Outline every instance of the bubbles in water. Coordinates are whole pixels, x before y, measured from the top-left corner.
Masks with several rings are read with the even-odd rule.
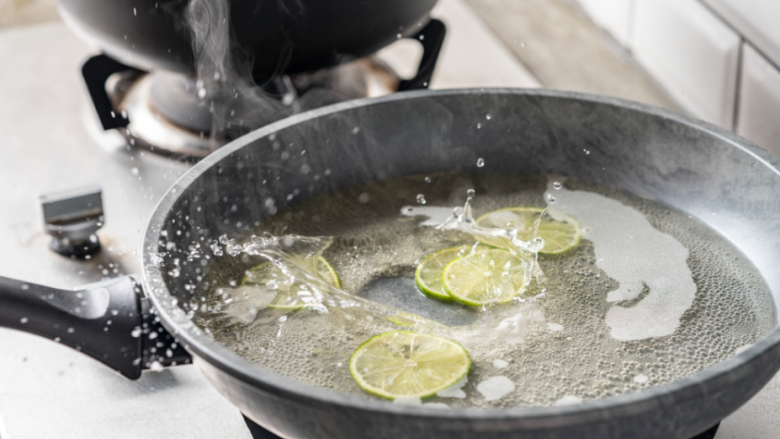
[[[476,163],[477,167],[484,167],[485,163],[484,159],[479,157]]]
[[[530,290],[535,294],[491,309],[476,310],[489,322],[508,317],[507,311],[520,312],[530,320],[507,322],[506,331],[529,328],[522,338],[524,355],[514,356],[510,353],[518,346],[492,336],[476,336],[495,332],[495,325],[472,330],[454,327],[440,330],[441,335],[463,343],[475,364],[470,386],[455,389],[447,403],[455,408],[478,407],[542,406],[578,400],[590,400],[633,391],[684,376],[718,360],[722,349],[730,355],[735,348],[755,340],[750,330],[723,349],[706,337],[697,337],[695,342],[682,338],[694,333],[683,327],[681,333],[651,342],[622,342],[626,349],[601,349],[610,332],[603,317],[610,304],[603,301],[604,294],[616,286],[610,276],[598,274],[592,241],[584,240],[578,249],[564,257],[540,258],[548,278]],[[429,174],[437,179],[437,185],[425,186],[428,206],[389,205],[387,215],[367,229],[362,223],[350,228],[348,216],[366,209],[359,201],[361,193],[370,193],[372,202],[385,198],[374,186],[362,186],[341,194],[338,215],[326,220],[351,231],[337,238],[326,256],[344,282],[344,292],[321,289],[323,298],[315,303],[328,312],[315,310],[289,312],[255,309],[246,327],[221,326],[222,313],[232,305],[215,294],[214,302],[195,300],[195,324],[214,331],[216,339],[241,356],[300,381],[346,393],[363,394],[350,376],[346,361],[357,346],[381,330],[418,330],[391,321],[392,327],[380,312],[369,311],[360,289],[377,276],[389,276],[379,264],[394,267],[413,267],[419,258],[441,248],[462,243],[458,237],[445,244],[433,227],[422,227],[424,217],[453,210],[448,201],[460,199],[468,187],[480,187],[480,197],[475,197],[476,214],[507,206],[545,204],[547,194],[535,189],[507,195],[479,180],[467,183],[462,179],[448,191],[437,192],[447,179],[438,174]],[[302,204],[293,219],[278,217],[280,225],[290,225],[289,232],[304,233],[295,224],[308,227],[312,205]],[[424,174],[409,179],[404,192],[391,185],[385,194],[407,200],[419,190]],[[486,379],[497,373],[505,375],[518,390],[502,396]],[[237,259],[217,285],[227,285],[229,279],[240,279],[244,270],[257,262],[240,264]],[[550,189],[557,197],[556,209],[567,207],[566,190],[553,191],[551,179]],[[509,180],[499,188],[523,191],[523,184]],[[251,304],[244,295],[235,293],[233,303]],[[702,347],[676,353],[676,346],[689,347],[692,343]],[[527,249],[542,247],[542,238],[529,242]],[[646,384],[638,383],[633,378],[641,374],[650,377]],[[465,206],[453,215],[466,221]],[[225,264],[231,258],[212,258],[212,263]],[[719,313],[718,325],[733,321]],[[529,319],[537,309],[543,312],[538,319]],[[577,181],[569,181],[566,189],[577,188]],[[582,321],[583,310],[588,311],[588,322]],[[408,228],[415,234],[395,233]],[[370,241],[379,235],[381,246]],[[749,321],[738,323],[751,330]],[[583,368],[582,358],[593,368]],[[602,317],[591,319],[592,310]],[[417,218],[398,218],[399,213]],[[444,218],[428,223],[434,227]],[[282,331],[280,316],[286,316]],[[598,377],[589,374],[596,369]]]
[[[416,198],[417,202],[420,204],[426,204],[426,200],[423,194],[418,194]]]
[[[560,190],[562,186],[560,182],[553,182],[553,188],[556,190]]]
[[[591,151],[587,149],[583,149],[583,152],[587,155],[588,155],[592,152]]]
[[[478,123],[477,125],[477,129],[481,129],[482,125],[482,123]]]
[[[135,338],[139,338],[142,333],[142,331],[141,327],[135,327],[131,332],[131,336]]]
[[[492,115],[488,113],[487,115],[486,113],[486,119],[489,120],[492,118]]]
[[[556,202],[556,198],[551,194],[547,194],[547,199],[548,203],[553,204]]]
[[[139,173],[139,169],[137,167],[133,167],[132,169],[131,167],[131,173],[134,175],[138,175]]]
[[[426,183],[431,183],[431,178],[429,177],[425,177],[425,179],[424,179]]]
[[[467,196],[470,201],[475,195],[475,190],[472,188],[471,188],[467,190]]]
[[[26,317],[22,317],[24,318],[20,318],[22,319],[20,320],[22,324],[26,324],[28,322],[28,318]]]

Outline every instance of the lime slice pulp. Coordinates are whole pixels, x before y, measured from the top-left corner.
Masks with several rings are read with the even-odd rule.
[[[472,246],[461,246],[441,250],[426,256],[421,260],[415,272],[415,281],[416,285],[421,292],[427,296],[436,299],[449,302],[453,299],[444,289],[442,282],[442,273],[445,267],[451,262],[456,259],[464,256],[471,252]]]
[[[529,282],[529,274],[526,269],[523,259],[507,250],[499,249],[491,249],[474,253],[453,261],[446,267],[443,273],[443,283],[445,290],[454,300],[467,305],[474,306],[506,302],[525,291]]]
[[[302,280],[289,281],[289,277],[282,272],[280,268],[270,262],[264,262],[247,270],[241,281],[241,285],[258,285],[277,290],[277,296],[269,303],[268,308],[294,310],[301,308],[311,301],[313,297],[310,286]],[[332,286],[340,288],[340,280],[334,269],[323,257],[319,256],[316,261],[316,275]]]
[[[357,348],[350,359],[350,372],[360,387],[367,392],[387,399],[406,398],[424,398],[430,396],[455,384],[470,371],[471,360],[466,350],[458,343],[441,337],[404,331],[396,331],[378,335],[370,339]]]
[[[533,207],[512,207],[493,211],[480,216],[476,221],[479,226],[490,228],[518,228],[517,237],[525,241],[531,241],[535,236],[544,239],[544,247],[537,253],[545,255],[555,255],[565,253],[578,245],[581,239],[580,226],[576,219],[564,214],[565,219],[559,220],[553,218],[548,214],[541,218],[544,209]],[[538,230],[535,230],[537,221],[539,221]],[[488,244],[496,244],[492,242]]]

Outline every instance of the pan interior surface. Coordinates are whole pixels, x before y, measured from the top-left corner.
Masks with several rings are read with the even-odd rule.
[[[424,400],[437,406],[472,408],[545,406],[614,396],[678,380],[725,359],[769,332],[776,321],[769,291],[758,272],[739,250],[699,221],[660,204],[607,187],[555,176],[444,172],[383,179],[302,200],[252,226],[257,236],[266,233],[286,237],[294,245],[295,235],[323,238],[322,254],[339,276],[343,297],[323,291],[322,308],[266,308],[247,315],[247,303],[266,291],[237,287],[246,272],[274,255],[248,251],[216,257],[197,289],[194,322],[235,353],[270,370],[301,382],[340,392],[369,397],[356,383],[347,364],[350,356],[365,341],[378,334],[398,330],[434,333],[453,339],[466,348],[473,362],[471,371],[461,388]],[[539,256],[538,261],[545,278],[533,281],[525,292],[509,303],[478,307],[443,302],[422,295],[415,285],[414,271],[419,259],[445,248],[476,245],[476,240],[464,232],[436,230],[472,188],[477,192],[471,203],[475,217],[511,206],[542,206],[579,217],[574,201],[585,201],[589,207],[604,202],[603,210],[581,218],[584,237],[576,248],[562,255]],[[393,319],[392,307],[426,320]],[[346,306],[338,299],[349,295],[369,300]],[[619,264],[630,259],[629,267],[615,267],[604,261],[611,258]],[[444,327],[426,325],[425,320],[441,323]],[[600,223],[589,217],[607,217]],[[628,295],[612,301],[614,294]]]
[[[634,357],[614,365],[592,362],[551,365],[547,373],[566,378],[570,366],[592,370],[593,375],[571,386],[583,390],[577,397],[586,400],[649,388],[630,401],[651,400],[660,394],[687,391],[694,384],[679,377],[694,373],[699,383],[722,378],[718,385],[725,386],[728,368],[714,363],[743,364],[758,357],[732,357],[744,341],[746,352],[770,349],[775,344],[761,343],[777,335],[775,311],[780,291],[780,273],[773,269],[780,258],[776,218],[780,215],[778,161],[726,132],[682,116],[626,102],[561,93],[502,90],[411,94],[368,103],[351,103],[293,118],[246,136],[198,165],[174,187],[162,202],[145,236],[145,278],[164,322],[178,330],[190,349],[231,375],[252,381],[257,387],[356,406],[355,399],[281,378],[278,371],[245,350],[252,338],[227,337],[201,318],[209,290],[204,280],[236,281],[235,274],[258,262],[242,254],[229,263],[222,235],[244,243],[268,225],[276,235],[287,233],[272,217],[290,214],[323,196],[398,178],[417,179],[460,176],[477,185],[485,175],[506,175],[532,182],[526,199],[504,200],[494,206],[479,206],[479,186],[474,203],[477,213],[526,201],[544,208],[550,178],[561,180],[564,192],[587,191],[602,194],[642,212],[653,226],[688,246],[692,258],[703,255],[685,239],[689,231],[711,236],[709,255],[730,266],[738,279],[712,283],[706,272],[697,271],[696,261],[687,261],[696,282],[696,294],[722,301],[735,296],[718,297],[719,291],[733,291],[752,318],[751,329],[725,343],[692,345],[693,355],[710,356],[703,373],[684,363],[673,366],[686,372],[676,376],[653,373],[647,361],[637,370]],[[604,310],[614,305],[604,298],[619,285],[588,262],[595,256],[593,243],[585,237],[573,256],[581,259],[581,291],[592,291],[595,297],[578,299]],[[386,285],[372,289],[372,283],[408,276],[409,264],[385,268],[394,276],[375,276],[350,286],[346,275],[344,288],[352,294],[399,306],[372,294],[397,287]],[[658,356],[658,352],[634,340],[615,340],[606,325],[591,334],[613,352]],[[549,405],[570,393],[536,392],[507,404],[488,404],[483,407],[521,407]],[[718,312],[694,304],[682,319],[683,325],[703,319],[713,323],[707,330],[720,335],[729,330],[716,323]],[[544,324],[555,323],[574,333],[551,336],[556,350],[576,356],[576,327],[546,318]],[[426,206],[449,207],[463,203],[464,193],[450,188],[439,196],[426,193]],[[524,342],[513,358],[495,358],[517,366],[506,374],[523,384],[522,355],[540,348]],[[477,364],[465,390],[473,392],[479,383],[503,373]],[[455,326],[468,324],[469,312],[454,312],[446,316],[429,315],[425,318]],[[338,271],[346,266],[345,244],[337,242],[326,256]],[[323,380],[307,383],[328,388],[326,381],[353,385],[345,376],[314,370]],[[601,369],[608,375],[619,375],[622,385],[599,386]],[[634,299],[617,303],[631,309],[651,296],[642,292]],[[551,260],[547,273],[567,269],[561,260]],[[415,192],[402,205],[417,206]],[[222,276],[214,270],[234,270],[230,276]],[[360,394],[360,390],[339,388],[340,392]],[[609,398],[617,407],[627,399]],[[674,346],[671,341],[681,334],[677,332],[665,338]],[[423,313],[420,306],[402,310]],[[662,356],[666,366],[676,357]],[[292,233],[309,233],[305,227]]]

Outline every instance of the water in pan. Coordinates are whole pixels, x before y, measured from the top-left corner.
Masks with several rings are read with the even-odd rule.
[[[307,309],[291,311],[265,309],[247,316],[234,313],[224,291],[237,285],[247,269],[265,260],[251,252],[217,257],[198,288],[207,306],[198,306],[194,321],[235,352],[265,367],[305,383],[347,393],[365,395],[349,374],[348,361],[355,348],[372,336],[387,331],[408,329],[438,334],[459,341],[473,357],[473,368],[461,390],[453,389],[432,400],[453,407],[523,407],[570,403],[629,392],[682,378],[726,358],[768,332],[775,324],[775,313],[768,290],[754,267],[727,241],[695,219],[657,203],[618,190],[578,181],[531,175],[444,173],[387,179],[307,199],[264,220],[257,231],[280,236],[289,234],[332,237],[299,241],[312,254],[321,251],[342,279],[342,290],[329,289],[322,310]],[[475,215],[510,206],[549,206],[552,216],[564,212],[581,220],[583,239],[578,247],[563,255],[537,258],[545,277],[532,283],[527,293],[507,304],[476,308],[438,302],[417,292],[413,278],[417,260],[439,249],[475,242],[472,236],[458,231],[439,231],[433,226],[446,219],[454,206],[462,205],[470,188],[478,193],[472,203]],[[408,311],[423,318],[404,319],[394,309]]]

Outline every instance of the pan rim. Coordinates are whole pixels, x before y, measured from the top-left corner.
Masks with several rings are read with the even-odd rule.
[[[171,209],[187,187],[208,169],[241,148],[276,132],[309,120],[360,107],[439,96],[482,94],[502,95],[507,94],[583,100],[647,113],[682,124],[721,139],[744,152],[780,176],[780,159],[751,142],[717,126],[680,113],[646,104],[610,97],[583,93],[542,89],[482,88],[476,89],[426,90],[401,92],[382,97],[360,99],[337,104],[292,116],[249,133],[211,154],[188,171],[166,192],[157,205],[144,233],[142,259],[144,288],[157,309],[163,325],[180,339],[187,350],[224,373],[254,388],[308,405],[343,406],[362,411],[422,418],[468,422],[511,420],[513,428],[543,428],[585,424],[631,416],[658,409],[678,401],[706,397],[708,384],[722,380],[733,381],[733,375],[757,362],[764,353],[780,345],[780,322],[768,333],[742,352],[691,375],[671,382],[639,391],[585,402],[576,405],[501,409],[441,409],[390,404],[386,401],[344,394],[302,383],[270,371],[237,355],[209,337],[188,320],[182,310],[171,304],[172,297],[163,281],[161,270],[150,261],[152,253],[145,249],[156,249],[158,236]]]

